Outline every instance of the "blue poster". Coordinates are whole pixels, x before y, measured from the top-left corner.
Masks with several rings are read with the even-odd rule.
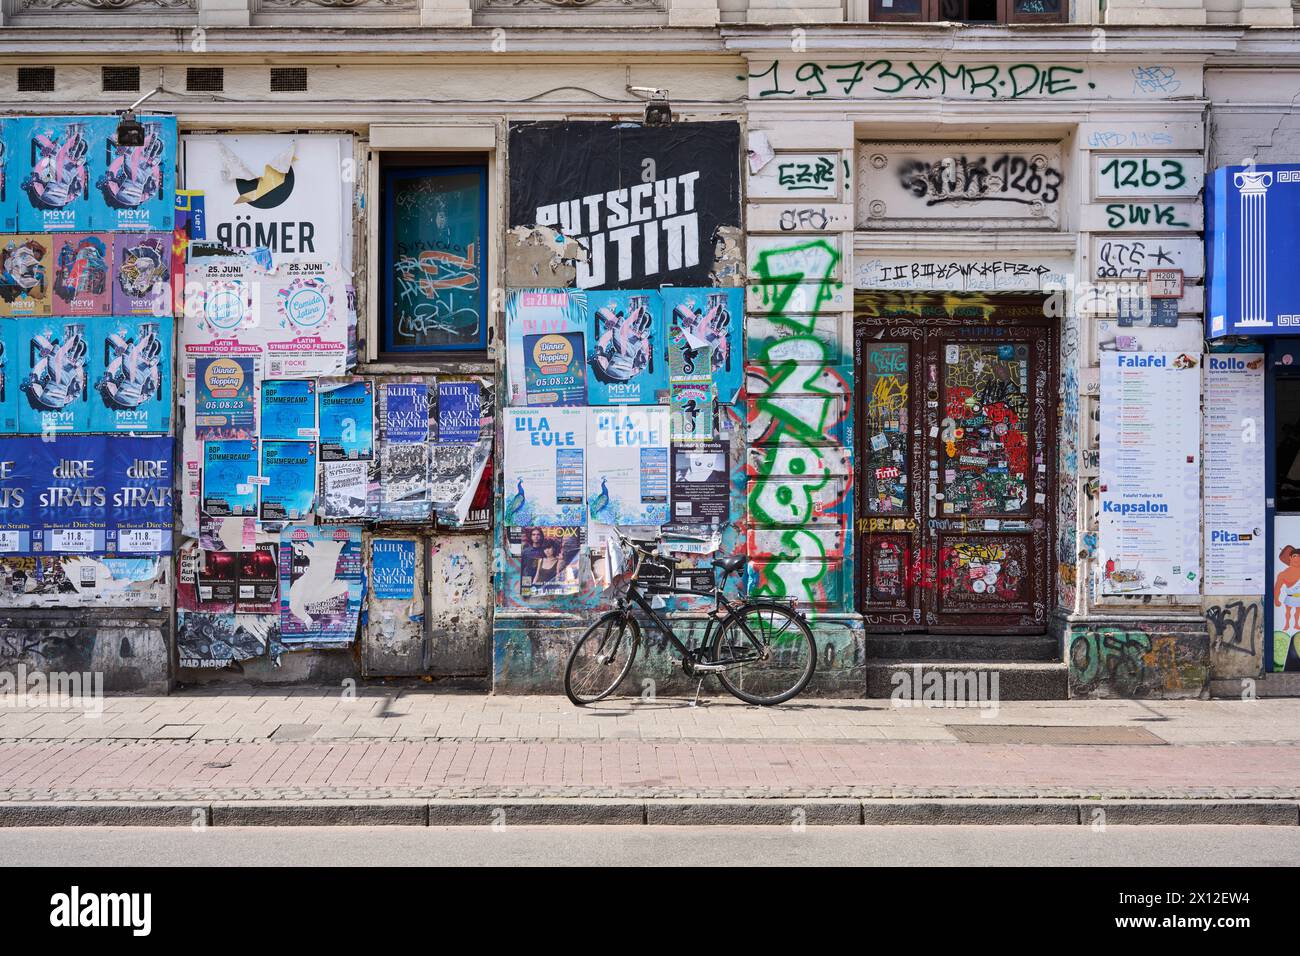
[[[194,425],[196,438],[201,441],[255,437],[256,433],[256,420],[254,398],[255,357],[227,356],[216,357],[202,356],[196,359],[195,370]]]
[[[83,433],[90,430],[91,410],[89,387],[87,319],[24,318],[12,320],[16,334],[18,387],[21,394],[17,396],[19,432],[25,434]]]
[[[93,227],[93,207],[90,159],[94,143],[110,125],[115,127],[117,119],[110,117],[26,117],[10,120],[6,125],[6,151],[9,155],[8,171],[16,183],[17,228],[22,232],[90,231]]]
[[[308,441],[262,441],[262,454],[260,519],[264,521],[296,521],[310,518],[314,507],[317,456],[315,443]]]
[[[18,397],[20,393],[18,322],[0,318],[0,434],[13,434],[18,432]]]
[[[16,205],[16,195],[19,180],[15,177],[16,165],[11,148],[11,129],[14,119],[0,119],[0,232],[12,233],[17,231]]]
[[[592,309],[587,361],[587,382],[589,405],[628,404],[656,404],[659,399],[658,393],[667,389],[667,368],[663,353],[663,320],[661,295],[655,290],[588,292],[589,302]]]
[[[0,554],[31,554],[34,525],[34,470],[37,463],[31,446],[42,442],[39,438],[0,438]]]
[[[410,600],[414,598],[416,580],[416,542],[404,539],[373,539],[371,550],[371,584],[375,598],[382,600]]]
[[[428,385],[424,383],[392,382],[383,386],[384,406],[383,412],[384,440],[391,443],[422,443],[427,441],[429,436],[429,404]]]
[[[109,489],[111,506],[108,513],[107,546],[109,552],[125,556],[168,554],[172,551],[173,507],[173,439],[168,436],[146,437],[108,436],[105,441],[110,477]]]
[[[173,319],[169,316],[156,317],[129,316],[96,318],[88,321],[91,342],[90,367],[92,386],[90,429],[104,432],[166,432],[170,431],[173,400],[172,387],[173,350],[172,345]]]
[[[438,430],[437,441],[441,444],[476,444],[481,436],[482,399],[479,382],[438,382]]]
[[[92,194],[91,218],[96,229],[107,231],[171,231],[173,226],[176,180],[177,122],[175,117],[139,117],[144,130],[144,140],[141,146],[122,146],[117,141],[117,121],[94,123],[90,167]]]
[[[259,470],[257,439],[242,440],[204,441],[201,493],[201,509],[203,513],[215,517],[257,516],[258,490],[255,483]]]
[[[314,380],[266,380],[262,383],[261,422],[261,436],[263,440],[295,441],[316,438],[316,393]]]
[[[354,460],[368,460],[373,458],[373,384],[369,381],[334,382],[324,379],[320,381],[318,408],[321,461]]]
[[[692,288],[663,287],[661,291],[667,334],[667,348],[670,355],[676,351],[685,360],[693,356],[710,355],[711,376],[719,401],[725,404],[732,403],[743,382],[742,327],[744,311],[744,289],[740,287],[714,287]]]
[[[103,436],[59,435],[49,441],[33,440],[28,443],[29,453],[35,463],[33,474],[34,508],[32,515],[35,526],[33,550],[53,554],[102,554],[106,552],[111,492],[114,483],[107,445],[113,440]]]

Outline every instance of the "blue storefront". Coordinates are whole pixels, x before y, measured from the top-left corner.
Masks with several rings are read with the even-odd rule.
[[[1216,169],[1207,185],[1207,334],[1211,352],[1205,391],[1206,451],[1205,489],[1207,566],[1215,549],[1232,555],[1243,568],[1235,579],[1258,582],[1263,599],[1264,669],[1269,672],[1300,671],[1300,165],[1248,165]],[[1225,408],[1217,402],[1220,394],[1238,403],[1232,407],[1263,409],[1263,429],[1249,413],[1223,423],[1235,431],[1240,454],[1219,459],[1241,467],[1213,468],[1209,436],[1216,416],[1222,421]],[[1226,381],[1233,372],[1251,377],[1262,397],[1229,388],[1216,391],[1211,380],[1216,374]],[[1224,506],[1224,514],[1246,516],[1259,507],[1254,497],[1263,491],[1262,529],[1247,520],[1218,522],[1215,501],[1233,502]],[[1248,448],[1262,441],[1262,451]],[[1257,545],[1262,530],[1263,548]]]

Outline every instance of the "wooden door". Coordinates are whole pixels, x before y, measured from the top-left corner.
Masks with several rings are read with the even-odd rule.
[[[1052,550],[1055,367],[1052,330],[1047,321],[1000,321],[997,313],[972,322],[956,322],[946,309],[941,317],[892,316],[888,322],[858,322],[855,346],[857,369],[857,534],[858,602],[869,629],[989,634],[1045,632]]]

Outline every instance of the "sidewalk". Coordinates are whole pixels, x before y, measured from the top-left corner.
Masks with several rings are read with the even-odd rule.
[[[1300,819],[1300,700],[1208,701],[1079,701],[1002,704],[995,716],[975,709],[894,708],[885,700],[808,700],[769,709],[749,707],[728,698],[707,698],[694,708],[685,700],[619,698],[581,709],[555,697],[493,697],[412,689],[366,688],[351,700],[315,687],[285,691],[190,691],[167,697],[108,697],[99,717],[0,698],[0,823],[106,821],[104,814],[70,813],[78,806],[153,806],[159,822],[178,822],[197,806],[215,822],[218,808],[292,805],[301,822],[357,822],[361,817],[326,820],[341,804],[385,806],[405,822],[444,805],[487,806],[486,802],[557,805],[556,800],[606,801],[627,808],[647,802],[821,801],[840,810],[885,802],[967,801],[1061,807],[1078,817],[1082,801],[1200,801],[1203,808],[1227,806],[1296,826]]]

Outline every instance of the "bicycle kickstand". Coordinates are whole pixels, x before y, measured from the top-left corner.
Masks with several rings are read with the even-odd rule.
[[[689,706],[696,707],[699,705],[699,695],[704,681],[704,677],[701,677],[697,684],[697,689],[695,693],[694,699],[690,702]]]

